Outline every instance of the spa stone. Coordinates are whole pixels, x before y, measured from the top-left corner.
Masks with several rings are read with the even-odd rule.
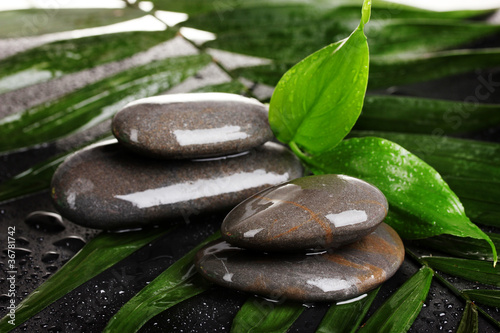
[[[357,240],[371,233],[385,218],[388,208],[388,203],[382,192],[372,185],[359,179],[343,175],[320,175],[300,178],[265,190],[252,196],[235,207],[226,217],[222,224],[221,229],[223,239],[235,246],[262,251],[294,251],[312,249],[324,249],[341,246]]]
[[[101,229],[123,229],[142,226],[148,224],[169,223],[172,219],[186,218],[193,214],[230,209],[249,196],[263,189],[302,176],[302,167],[299,160],[288,150],[282,146],[274,143],[267,143],[247,152],[231,156],[217,158],[167,161],[148,158],[130,151],[114,141],[92,146],[72,155],[56,170],[51,183],[53,201],[57,209],[64,217],[82,226]]]
[[[164,159],[180,159],[227,155],[245,151],[271,140],[273,135],[268,123],[267,110],[263,104],[254,99],[232,94],[222,93],[192,93],[184,94],[164,95],[141,99],[130,103],[115,115],[112,124],[113,133],[120,143],[137,152]]]
[[[285,299],[301,301],[337,301],[351,299],[372,290],[391,277],[402,264],[404,257],[404,246],[397,233],[383,222],[370,234],[355,242],[338,249],[313,253],[261,253],[236,247],[222,240],[210,243],[198,252],[195,259],[196,268],[205,278],[219,285],[230,288],[281,300]]]

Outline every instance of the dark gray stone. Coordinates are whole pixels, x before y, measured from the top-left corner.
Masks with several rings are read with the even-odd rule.
[[[282,300],[286,299],[302,301],[336,301],[350,299],[361,295],[375,288],[392,276],[402,264],[404,257],[404,246],[397,233],[383,222],[372,233],[357,241],[338,249],[313,253],[261,253],[236,247],[222,240],[208,244],[197,253],[195,263],[198,270],[205,278],[219,285],[251,293]]]
[[[263,189],[302,176],[302,168],[299,160],[286,148],[274,143],[267,143],[245,153],[226,157],[191,160],[164,160],[150,159],[132,152],[115,143],[109,143],[82,150],[69,157],[56,171],[52,180],[52,196],[56,207],[63,216],[76,223],[88,227],[104,229],[121,229],[141,226],[153,223],[167,223],[171,220],[205,212],[230,209],[249,196]]]
[[[268,123],[267,111],[264,105],[256,100],[238,95],[222,93],[193,93],[187,94],[164,95],[141,99],[129,104],[115,115],[112,124],[113,135],[125,146],[137,152],[160,158],[176,159],[218,156],[242,152],[271,140],[273,135]]]
[[[386,199],[382,192],[372,185],[359,179],[342,175],[319,175],[300,178],[265,190],[254,195],[241,203],[228,214],[221,227],[222,237],[231,244],[245,248],[267,251],[292,251],[308,249],[324,249],[340,246],[354,241],[372,232],[383,220],[387,214],[388,204]]]

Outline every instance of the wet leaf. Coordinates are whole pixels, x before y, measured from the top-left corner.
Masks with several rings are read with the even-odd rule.
[[[474,303],[468,301],[464,310],[463,315],[458,328],[456,332],[459,333],[478,333],[478,312],[476,307]]]
[[[103,332],[136,332],[150,319],[161,312],[177,304],[206,290],[210,285],[197,273],[193,263],[194,257],[200,248],[209,242],[217,239],[221,236],[219,231],[202,242],[173,264],[150,283],[131,299],[111,318]]]
[[[469,290],[462,290],[462,293],[472,300],[472,301],[490,306],[496,307],[500,307],[500,290],[473,289]]]
[[[436,257],[422,257],[421,260],[427,264],[435,270],[436,270],[472,281],[491,285],[500,286],[500,267],[498,266],[494,267],[491,262],[447,257]]]
[[[51,43],[18,54],[0,61],[0,93],[6,92],[59,77],[63,75],[94,67],[98,65],[127,58],[175,36],[175,30],[169,29],[168,31],[156,32],[134,32],[105,35],[68,40]]]
[[[9,317],[4,317],[0,322],[0,331],[7,332],[21,324],[54,302],[79,286],[120,261],[150,242],[165,234],[169,230],[161,229],[146,229],[148,230],[120,233],[113,233],[103,232],[86,244],[81,250],[53,275],[39,287],[24,299],[16,308],[15,326],[8,323]]]
[[[431,134],[439,127],[445,134],[464,133],[489,128],[500,123],[500,105],[488,104],[479,104],[444,100],[386,95],[367,95],[364,103],[362,112],[354,127],[357,130],[386,131],[394,131],[406,133],[416,133]],[[467,115],[466,121],[463,116]]]
[[[256,297],[250,297],[244,304],[235,317],[231,329],[231,333],[255,332],[282,333],[287,332],[288,329],[300,315],[305,308],[301,303],[291,302],[275,303]]]
[[[0,27],[0,38],[17,38],[78,29],[88,28],[108,25],[144,16],[144,12],[138,9],[126,8],[117,9],[95,8],[83,9],[48,8],[44,9],[31,9],[0,12],[0,21],[2,24]]]
[[[279,140],[293,146],[298,145],[313,153],[323,152],[337,145],[350,130],[358,117],[362,107],[368,78],[368,45],[363,31],[364,25],[369,19],[370,2],[365,2],[361,23],[355,31],[346,39],[327,46],[304,59],[287,72],[282,78],[276,87],[270,103],[269,122],[274,133]]]
[[[368,311],[380,288],[380,287],[366,294],[362,295],[360,299],[357,298],[353,301],[340,302],[336,304],[332,304],[320,324],[315,333],[354,333],[359,327],[361,322]]]
[[[170,58],[127,70],[109,78],[99,81],[67,95],[51,103],[33,108],[21,113],[17,113],[0,120],[0,151],[8,151],[51,141],[79,130],[89,128],[110,118],[120,109],[131,101],[161,93],[179,83],[199,70],[211,61],[210,56],[204,54],[200,55]]]
[[[500,226],[500,143],[483,142],[446,137],[437,132],[432,135],[405,134],[384,132],[366,132],[352,131],[349,136],[374,136],[386,138],[401,145],[422,159],[438,171],[451,188],[459,197],[465,208],[467,216],[476,222],[494,226]]]
[[[358,332],[374,332],[378,333],[389,332],[406,332],[411,326],[413,322],[419,313],[427,296],[433,276],[433,271],[427,267],[423,267],[408,280],[396,291],[390,297],[369,319],[366,323]]]

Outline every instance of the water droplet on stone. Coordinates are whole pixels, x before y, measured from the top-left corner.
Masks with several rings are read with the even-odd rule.
[[[16,257],[25,256],[29,255],[33,252],[31,250],[24,248],[13,248],[15,249],[10,249],[15,251]],[[4,249],[3,252],[7,254],[8,253],[8,249]]]
[[[27,224],[31,227],[40,230],[48,232],[59,232],[65,229],[62,219],[60,215],[55,213],[42,211],[35,211],[30,214],[26,217],[25,222]]]
[[[48,251],[43,254],[41,260],[43,261],[41,262],[49,263],[53,262],[58,259],[59,255],[60,254],[54,251]]]
[[[85,244],[86,243],[84,239],[78,236],[71,236],[64,238],[53,243],[56,246],[68,249],[73,252],[76,252],[80,250]]]

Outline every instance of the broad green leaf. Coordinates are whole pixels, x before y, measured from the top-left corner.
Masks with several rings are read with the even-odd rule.
[[[478,312],[476,307],[474,303],[467,301],[466,306],[464,310],[463,315],[458,328],[456,332],[459,333],[478,333]]]
[[[444,134],[464,133],[489,128],[500,123],[500,104],[480,104],[433,99],[397,96],[385,95],[366,95],[362,112],[354,127],[357,130],[388,131],[395,131],[407,133],[421,133],[430,134],[437,128],[442,129]],[[463,119],[466,113],[468,118]]]
[[[282,142],[300,146],[312,153],[317,153],[325,151],[338,144],[350,130],[358,117],[362,107],[368,78],[368,45],[363,31],[364,25],[369,20],[370,8],[370,2],[366,0],[363,6],[361,23],[355,31],[346,39],[330,45],[311,55],[297,64],[284,75],[276,87],[270,102],[269,123],[276,137]]]
[[[169,230],[161,229],[146,229],[148,230],[120,233],[115,233],[103,232],[89,242],[72,258],[62,267],[22,301],[16,308],[16,318],[14,326],[8,323],[9,317],[4,317],[0,322],[0,331],[7,332],[21,324],[54,302],[79,286],[120,261],[150,242],[165,234]]]
[[[161,312],[177,304],[206,290],[210,285],[197,273],[193,263],[194,258],[199,249],[208,243],[220,237],[220,232],[216,232],[194,248],[164,271],[124,305],[110,320],[103,332],[136,332],[150,319]]]
[[[248,90],[240,81],[236,80],[232,80],[232,81],[225,83],[213,85],[206,86],[195,90],[192,92],[220,92],[238,94],[242,95],[246,93],[247,93]]]
[[[493,261],[493,256],[491,252],[491,248],[487,242],[483,240],[465,237],[459,237],[448,235],[441,235],[414,241],[412,242],[419,247],[437,251],[458,257],[469,259]],[[496,248],[500,248],[500,235],[495,233],[490,233],[486,232],[487,236],[492,240]]]
[[[169,58],[125,71],[106,79],[97,82],[65,96],[47,105],[43,105],[0,119],[0,151],[8,151],[51,141],[76,131],[88,128],[110,118],[125,105],[133,100],[158,94],[174,86],[195,73],[211,61],[211,57],[205,54],[174,58]]]
[[[48,80],[67,74],[94,67],[104,63],[120,60],[138,53],[175,36],[175,29],[159,32],[134,32],[103,35],[55,42],[35,48],[0,61],[0,94],[5,92]]]
[[[100,8],[80,9],[49,8],[47,9],[32,9],[9,11],[0,11],[0,38],[24,37],[64,31],[102,26],[108,25],[144,16],[144,12],[140,10],[131,8],[113,9]]]
[[[88,142],[81,147],[58,155],[47,160],[39,163],[28,169],[18,174],[12,178],[0,184],[0,202],[10,200],[22,196],[31,194],[40,191],[49,189],[52,176],[57,168],[66,158],[77,150],[94,143],[99,140],[107,140],[113,138],[111,135]]]
[[[409,239],[416,239],[445,234],[486,240],[491,245],[495,263],[497,258],[495,246],[487,235],[469,220],[459,199],[442,178],[436,170],[407,150],[393,142],[384,139],[372,137],[354,138],[342,141],[335,149],[320,155],[305,158],[311,169],[316,174],[323,174],[327,173],[344,174],[360,178],[378,187],[385,194],[390,206],[385,222],[394,227],[401,237]]]
[[[447,257],[436,257],[422,257],[421,260],[434,269],[442,272],[463,278],[472,281],[491,285],[500,286],[500,267],[494,267],[491,262]]]
[[[500,290],[473,289],[469,290],[462,290],[462,293],[471,300],[475,302],[495,307],[500,307]]]
[[[363,298],[354,301],[342,302],[336,304],[332,304],[320,324],[315,333],[354,333],[359,327],[361,322],[368,311],[380,288],[380,287],[371,291],[367,294],[362,295]]]
[[[393,333],[400,332],[406,332],[411,326],[413,322],[418,315],[421,309],[429,291],[433,275],[433,270],[427,267],[423,267],[401,286],[398,290],[394,292],[388,300],[371,316],[367,322],[358,332],[371,332],[380,333],[389,332]]]
[[[454,192],[458,195],[464,206],[467,216],[476,222],[489,225],[500,226],[500,144],[452,138],[442,136],[442,132],[437,128],[432,135],[405,134],[384,132],[364,132],[354,131],[349,134],[353,136],[374,136],[386,138],[399,144],[418,156],[438,171]],[[471,110],[467,110],[462,116],[470,115]],[[465,123],[468,118],[464,118]]]
[[[231,333],[256,332],[279,333],[285,333],[305,309],[301,303],[291,302],[275,303],[256,297],[250,297],[244,304],[235,317],[231,329]]]
[[[500,49],[494,48],[492,49],[482,49],[460,50],[447,51],[417,55],[399,55],[395,57],[372,57],[370,64],[370,77],[368,85],[369,89],[379,88],[425,81],[468,72],[481,68],[490,68],[500,66]],[[491,94],[491,88],[497,87],[499,83],[494,83],[494,87],[484,87],[477,91],[483,96]],[[433,35],[430,29],[427,35]]]

